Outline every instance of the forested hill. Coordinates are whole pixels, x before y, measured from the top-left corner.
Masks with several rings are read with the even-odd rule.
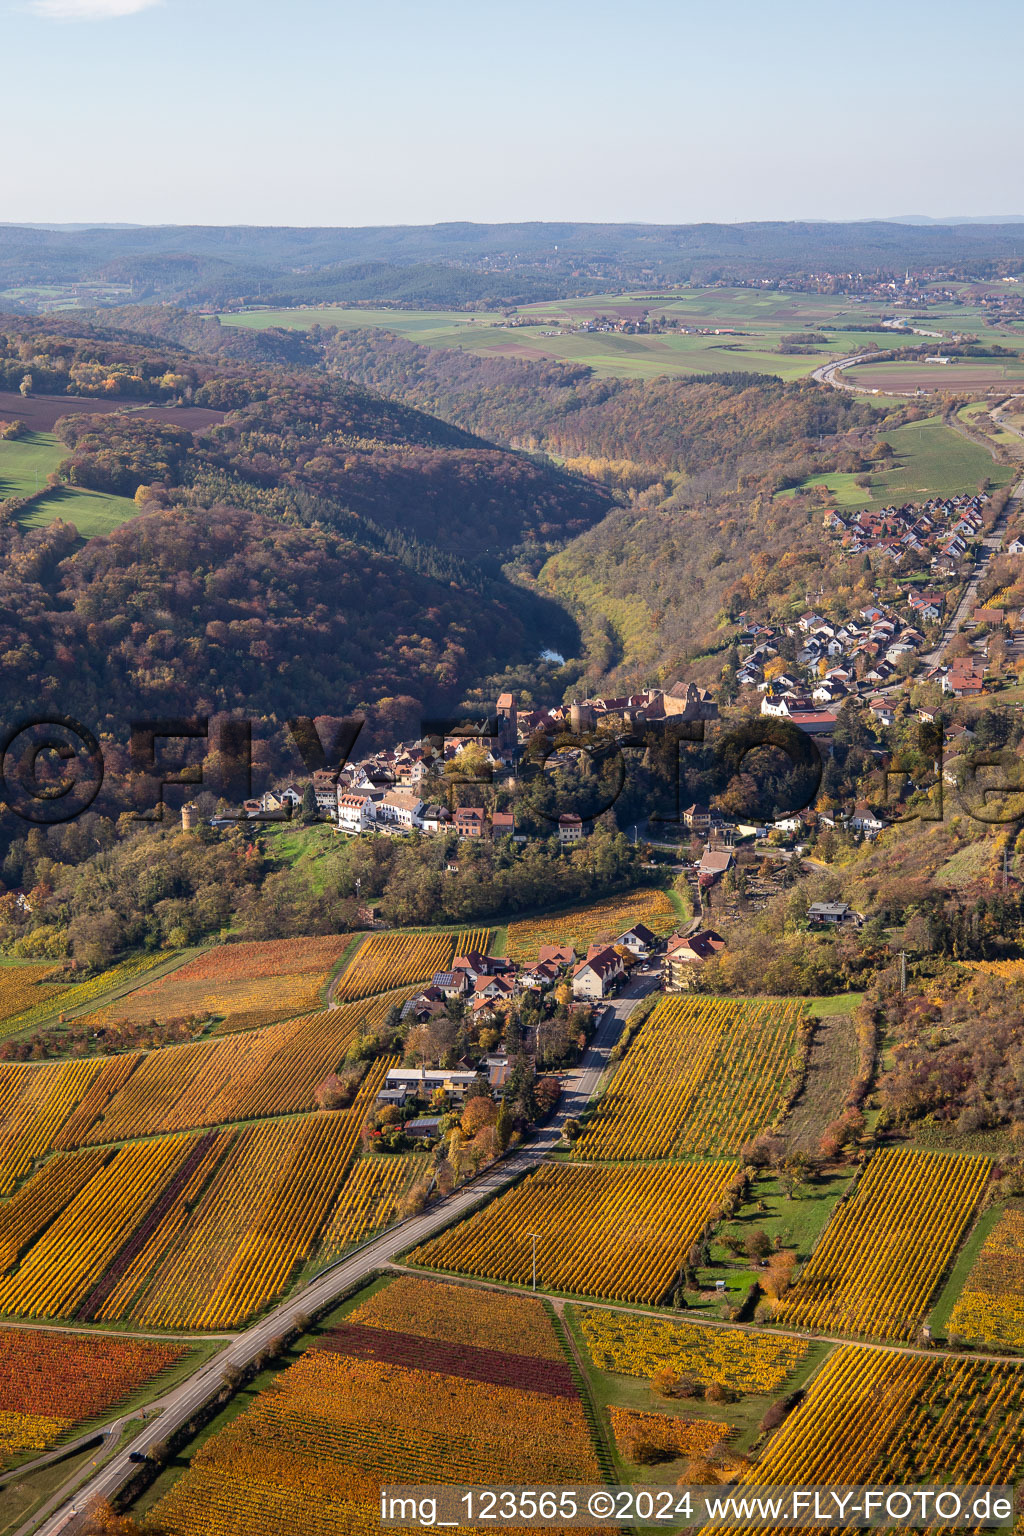
[[[74,527],[57,522],[36,531],[20,527],[21,504],[0,502],[0,704],[6,709],[91,710],[93,723],[119,729],[133,712],[177,714],[237,708],[269,716],[368,709],[384,737],[415,727],[422,711],[446,708],[494,672],[533,659],[545,644],[568,650],[576,643],[572,625],[557,602],[512,584],[501,571],[509,559],[535,572],[552,552],[604,517],[612,498],[601,486],[489,443],[460,428],[349,383],[297,368],[259,367],[120,334],[74,336],[66,323],[51,334],[8,317],[0,343],[0,373],[9,388],[28,369],[48,395],[92,396],[106,410],[67,415],[54,428],[67,450],[57,482],[133,498],[140,515],[82,549]],[[221,422],[192,431],[175,418],[174,399],[225,413]],[[108,409],[124,400],[162,410]],[[16,415],[18,397],[9,395],[3,415]]]
[[[965,276],[987,277],[1019,268],[1024,249],[1022,225],[923,226],[870,221],[666,225],[551,222],[338,228],[140,226],[127,228],[41,228],[0,224],[0,289],[41,285],[116,285],[134,300],[221,305],[236,302],[388,302],[432,307],[495,306],[624,286],[796,279],[823,273],[860,273],[888,278],[906,271],[956,271]]]
[[[776,377],[741,373],[689,378],[665,377],[649,380],[600,378],[584,365],[482,358],[459,350],[431,349],[378,330],[332,331],[318,335],[328,365],[344,377],[495,440],[576,459],[624,461],[649,470],[693,475],[716,468],[728,476],[745,460],[758,465],[758,473],[785,473],[803,443],[830,441],[870,428],[881,413],[857,397],[803,381],[787,384]]]
[[[731,634],[728,614],[799,594],[824,575],[820,516],[809,522],[806,508],[775,493],[821,471],[860,471],[869,459],[886,413],[856,397],[807,382],[785,383],[776,377],[741,374],[645,380],[598,378],[586,366],[477,357],[463,351],[430,349],[377,330],[314,332],[329,367],[353,380],[493,439],[557,455],[565,463],[616,487],[618,500],[608,516],[554,555],[543,570],[540,585],[573,611],[585,635],[589,684],[615,691],[686,672],[708,682],[718,678]]]

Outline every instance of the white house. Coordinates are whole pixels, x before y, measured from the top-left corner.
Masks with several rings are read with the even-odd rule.
[[[625,969],[622,959],[613,948],[608,947],[578,964],[573,971],[572,986],[574,998],[587,1000],[598,999],[606,996]]]
[[[642,923],[638,923],[629,930],[620,935],[615,941],[615,945],[627,948],[635,955],[641,958],[646,958],[657,941],[654,933]]]
[[[337,801],[337,823],[339,831],[352,835],[357,835],[367,829],[372,824],[373,814],[373,801],[369,795],[351,792],[347,793],[338,792]]]
[[[385,793],[376,805],[376,816],[378,821],[389,823],[410,830],[419,826],[420,818],[425,807],[423,800],[412,790],[396,789]]]
[[[847,903],[839,901],[828,902],[823,901],[810,904],[807,915],[809,921],[830,926],[860,923],[860,917]]]
[[[848,824],[853,830],[862,832],[872,837],[885,828],[888,824],[879,817],[865,804],[859,804],[850,818]]]
[[[565,844],[581,841],[583,834],[583,826],[582,819],[575,813],[570,813],[559,815],[558,826],[558,835],[560,843]]]

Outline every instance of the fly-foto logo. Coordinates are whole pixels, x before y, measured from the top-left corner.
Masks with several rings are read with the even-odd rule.
[[[701,770],[723,786],[742,779],[745,787],[744,817],[769,821],[812,808],[821,787],[824,759],[816,740],[785,717],[757,716],[722,726],[709,741],[704,720],[647,721],[621,734],[556,731],[537,734],[511,754],[519,782],[526,786],[568,761],[589,766],[598,786],[580,806],[560,801],[555,809],[538,807],[538,815],[555,823],[568,811],[579,811],[587,821],[612,808],[622,793],[640,756],[647,762],[646,783],[658,786],[642,813],[654,828],[682,823],[681,793],[699,753]],[[192,793],[205,790],[233,809],[220,813],[220,821],[279,820],[283,811],[263,812],[252,803],[253,719],[196,716],[133,720],[129,723],[127,749],[116,748],[118,784],[110,786],[104,807],[154,824],[163,820],[165,787],[184,786]],[[69,715],[30,715],[9,726],[0,741],[0,792],[4,808],[23,821],[43,825],[69,822],[93,806],[110,775],[97,733]],[[894,805],[908,788],[914,794],[895,811],[894,819],[942,820],[951,798],[956,811],[988,824],[1008,824],[1024,819],[1024,766],[1011,748],[977,753],[962,762],[951,785],[945,781],[942,720],[920,723],[914,748],[894,753],[880,770],[887,801]],[[363,717],[298,716],[287,722],[288,737],[308,775],[324,775],[337,784],[365,724]],[[447,765],[449,783],[489,783],[494,775],[485,753],[470,754],[465,770],[446,756],[456,747],[495,742],[499,727],[493,718],[435,717],[421,721],[420,742],[428,764]],[[190,750],[198,760],[170,763]],[[921,763],[928,763],[928,784],[921,784]]]

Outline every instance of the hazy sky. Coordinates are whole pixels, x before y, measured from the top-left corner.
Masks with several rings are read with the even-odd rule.
[[[1024,19],[1021,0],[774,0],[512,0],[41,0],[0,0],[6,142],[0,175],[0,220],[358,225],[449,220],[561,219],[675,222],[1024,212],[1019,172],[1019,75]]]

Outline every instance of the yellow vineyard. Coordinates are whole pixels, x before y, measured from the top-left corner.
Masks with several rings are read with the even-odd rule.
[[[358,1147],[361,1126],[392,1060],[375,1062],[349,1109],[265,1122],[247,1128],[157,1137],[113,1149],[91,1149],[55,1157],[0,1210],[0,1256],[21,1261],[0,1280],[0,1312],[91,1321],[130,1319],[144,1326],[207,1329],[233,1327],[285,1290],[298,1265],[310,1257],[335,1206]]]
[[[203,1018],[220,1015],[228,1028],[250,1028],[318,1008],[329,973],[351,940],[345,935],[222,944],[207,950],[182,966],[88,1016],[82,1023],[98,1028],[182,1018]]]
[[[357,1161],[345,1182],[323,1237],[321,1257],[333,1257],[379,1228],[396,1220],[401,1196],[415,1178],[426,1174],[430,1165],[425,1157],[409,1154],[364,1157]]]
[[[1024,1212],[1016,1208],[1004,1212],[984,1243],[950,1315],[948,1331],[992,1349],[1020,1349],[1024,1343]]]
[[[734,1153],[779,1117],[799,1080],[801,1067],[800,1024],[804,1014],[802,1004],[772,1000],[748,1002],[709,997],[664,997],[642,1026],[576,1147],[576,1156],[585,1159],[623,1159]]]
[[[131,983],[136,978],[174,958],[174,951],[165,952],[131,958],[83,982],[55,986],[44,982],[26,988],[21,995],[19,1012],[13,1009],[20,983],[15,979],[52,970],[52,966],[33,966],[16,969],[0,968],[6,995],[4,1000],[9,1010],[0,1023],[0,1035],[14,1033],[55,1019],[62,1013],[77,1009],[116,988]]]
[[[910,1339],[925,1315],[937,1285],[967,1229],[988,1177],[990,1165],[988,1158],[902,1150],[882,1150],[875,1155],[854,1192],[838,1206],[793,1290],[776,1305],[776,1319],[784,1325]]]
[[[413,1263],[525,1285],[532,1284],[534,1237],[538,1286],[635,1302],[657,1302],[672,1285],[683,1257],[721,1201],[736,1172],[734,1164],[712,1162],[642,1166],[555,1165],[540,1167],[509,1192],[461,1224],[414,1250]]]
[[[739,1329],[711,1328],[690,1323],[612,1312],[590,1307],[578,1307],[574,1311],[593,1361],[600,1369],[647,1380],[664,1366],[692,1376],[704,1387],[717,1382],[744,1394],[774,1392],[780,1388],[794,1369],[806,1358],[809,1346],[797,1340],[768,1333],[748,1333]]]
[[[334,1001],[338,1003],[359,999],[381,991],[430,980],[433,975],[446,969],[456,955],[473,952],[486,953],[491,939],[491,930],[476,929],[455,934],[408,934],[393,932],[372,935],[363,943],[335,986]]]
[[[1024,1406],[1024,1370],[1020,1365],[897,1355],[850,1345],[837,1348],[814,1378],[806,1397],[773,1437],[758,1464],[744,1476],[744,1484],[821,1484],[924,1485],[1011,1484],[1020,1472],[1024,1450],[1019,1427]],[[760,1525],[757,1536],[780,1536],[783,1528]],[[724,1527],[705,1527],[702,1536],[724,1536]]]
[[[642,922],[657,934],[669,934],[676,921],[675,909],[664,891],[656,889],[642,889],[558,913],[547,914],[541,918],[512,922],[508,927],[507,956],[517,964],[536,962],[539,947],[545,945],[570,944],[582,953],[592,942],[612,940],[638,922]]]

